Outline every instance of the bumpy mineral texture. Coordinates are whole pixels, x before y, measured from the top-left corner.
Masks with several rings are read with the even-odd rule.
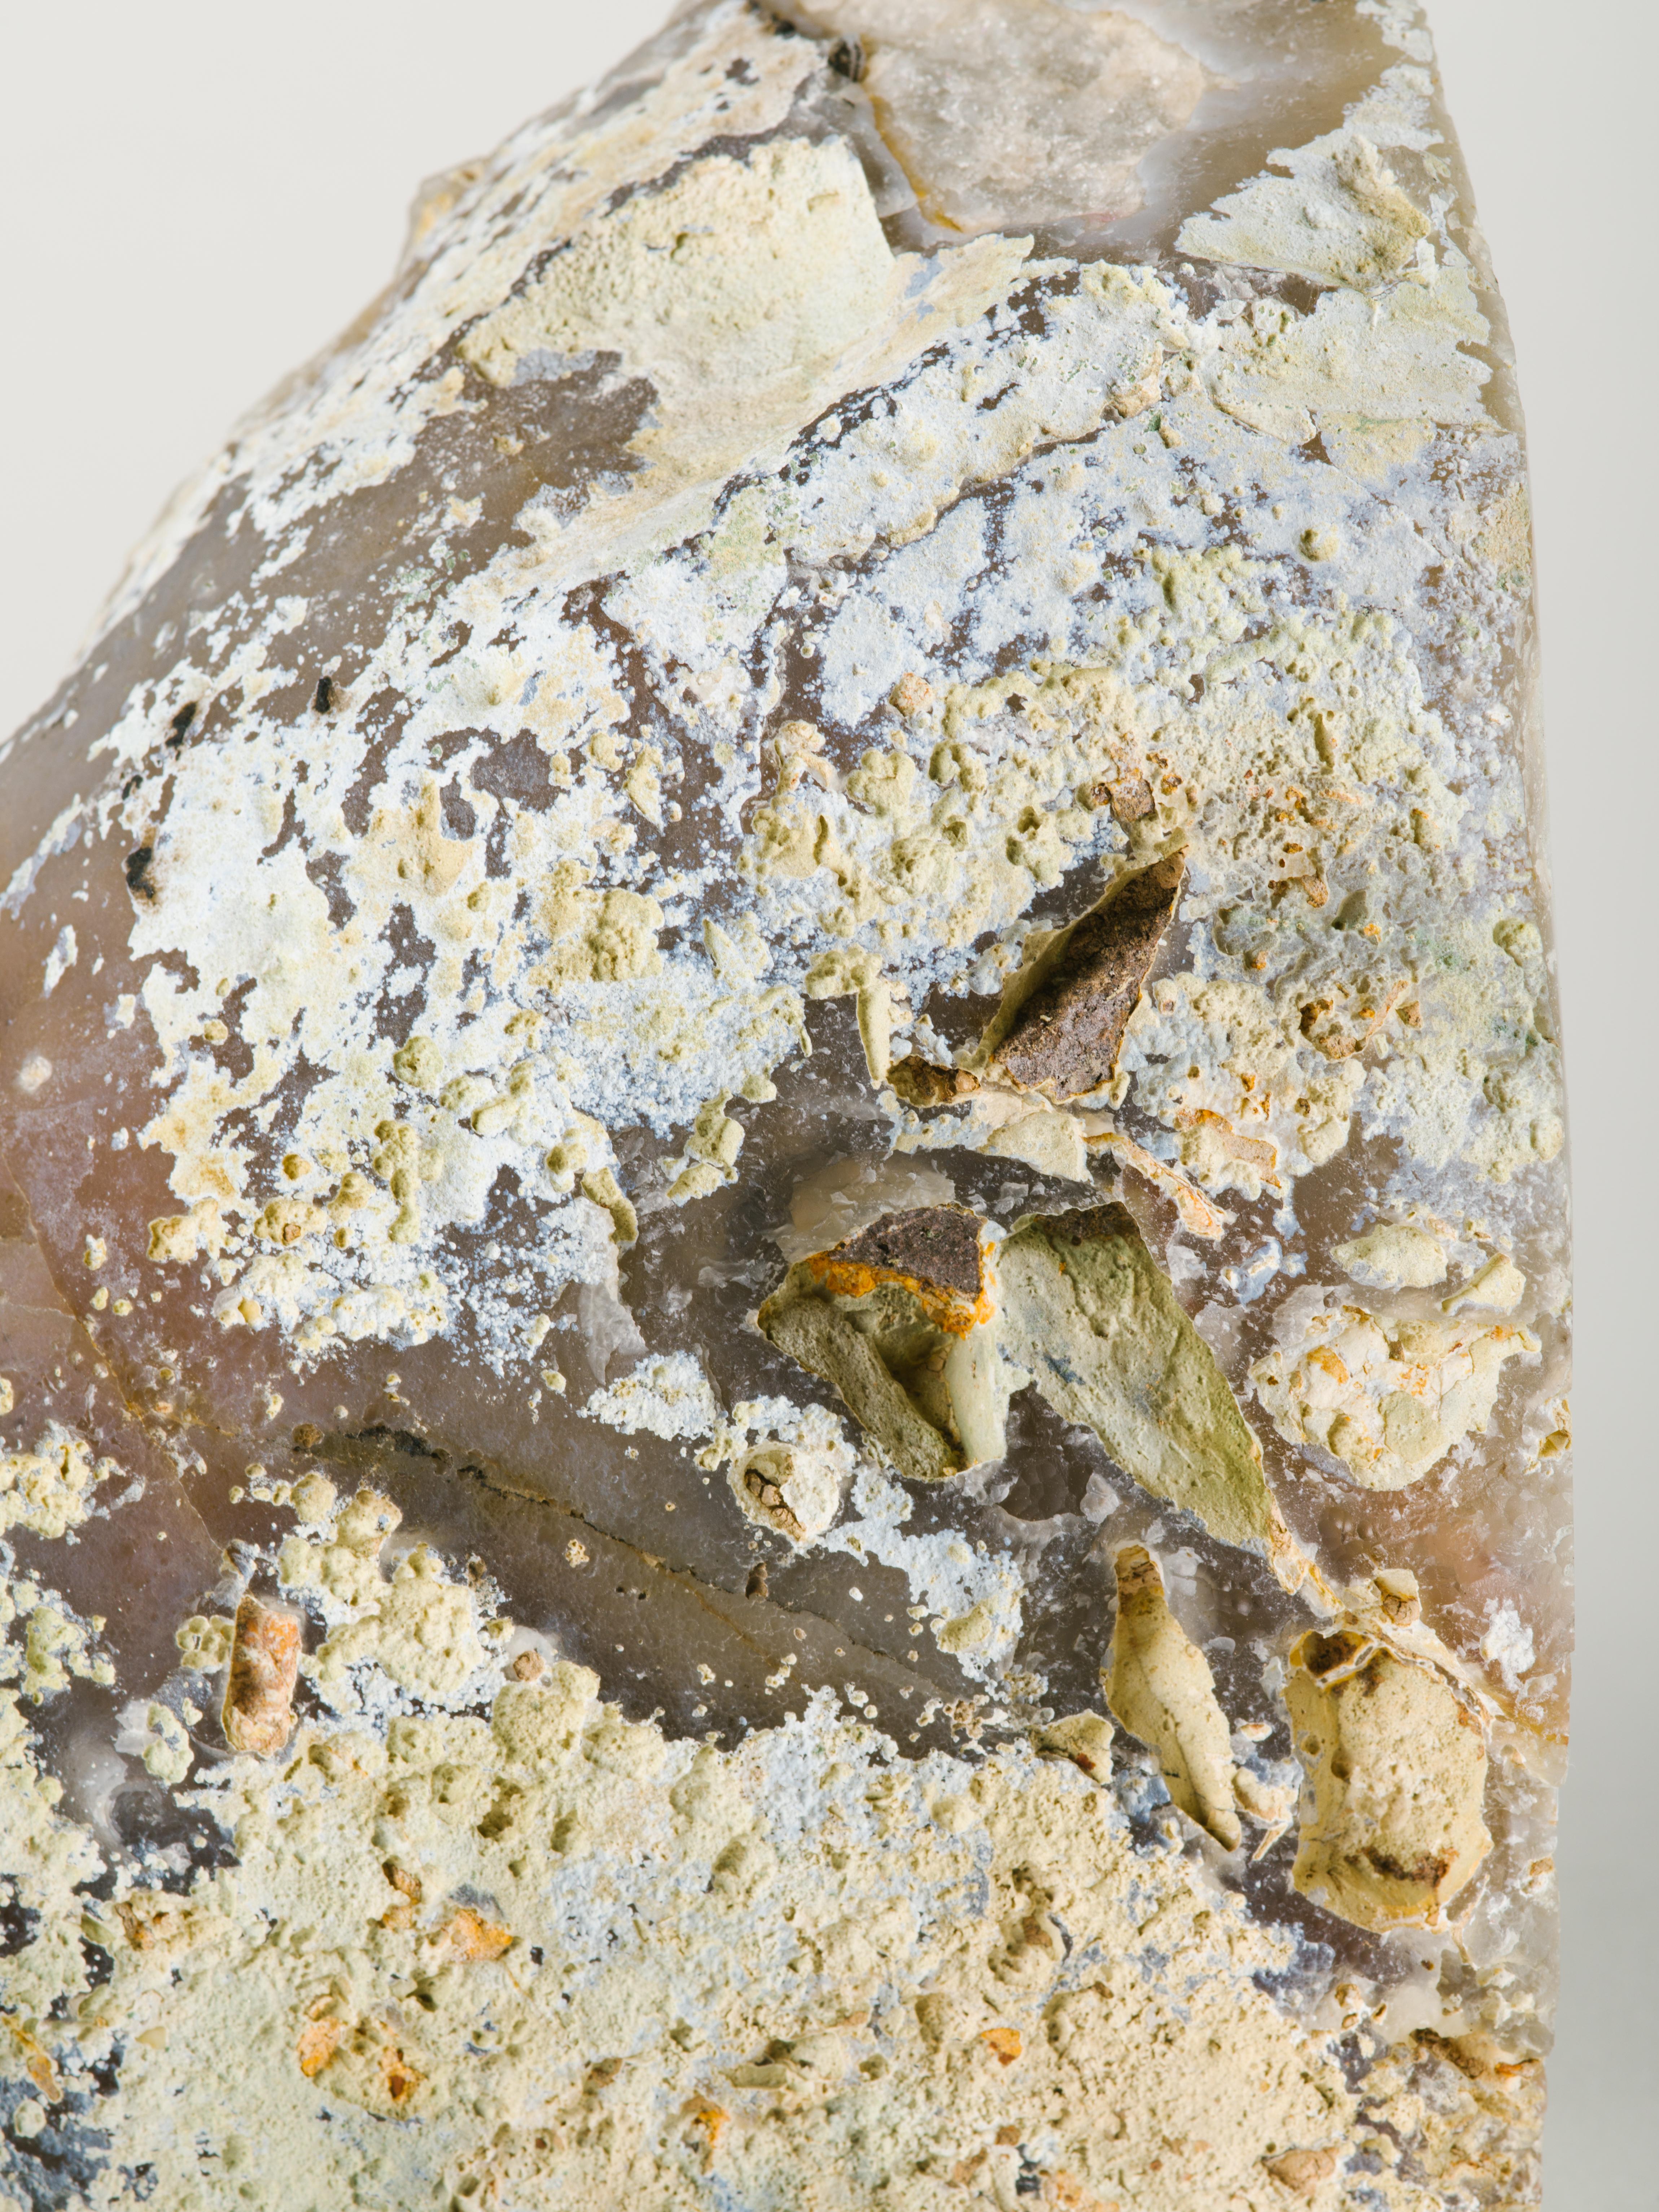
[[[80,670],[0,757],[0,2157],[27,2206],[668,2208],[1427,2212],[1532,2203],[1552,1963],[1551,1825],[1565,1716],[1565,1175],[1537,812],[1526,489],[1504,328],[1419,17],[1405,0],[1167,0],[1133,14],[1040,0],[698,0],[605,85],[425,190],[394,282],[352,332],[257,414],[137,553]]]

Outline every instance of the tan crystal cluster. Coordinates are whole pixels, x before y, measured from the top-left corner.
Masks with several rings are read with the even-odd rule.
[[[79,670],[0,754],[0,2199],[33,2208],[409,2206],[1158,2212],[1457,2212],[1533,2203],[1554,1950],[1551,1845],[1568,1656],[1565,1164],[1539,840],[1526,484],[1504,328],[1419,15],[1402,0],[1162,0],[1131,9],[1026,0],[696,0],[605,84],[425,191],[394,283],[341,343],[257,412],[137,552]]]

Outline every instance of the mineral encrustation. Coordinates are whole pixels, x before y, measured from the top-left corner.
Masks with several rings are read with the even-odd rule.
[[[1539,832],[1526,490],[1507,341],[1421,20],[1408,1],[697,0],[606,82],[424,190],[392,284],[337,345],[255,413],[137,553],[79,670],[1,757],[0,1292],[0,2193],[27,2207],[378,2208],[1419,2212],[1534,2202],[1566,1673],[1565,1179]]]

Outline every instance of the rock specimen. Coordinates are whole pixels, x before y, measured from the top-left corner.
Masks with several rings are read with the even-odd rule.
[[[255,416],[138,552],[79,671],[1,756],[0,1603],[0,2191],[29,2206],[638,2205],[1411,2211],[1532,2202],[1552,1962],[1551,1821],[1565,1718],[1565,1172],[1534,781],[1528,511],[1505,338],[1420,19],[1395,0],[1253,0],[1135,15],[1049,0],[697,0],[603,86],[426,189],[395,281],[358,326]]]

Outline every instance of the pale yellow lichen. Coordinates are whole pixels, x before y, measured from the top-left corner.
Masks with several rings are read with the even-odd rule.
[[[810,1445],[771,1442],[755,1444],[732,1462],[727,1475],[730,1488],[745,1517],[781,1533],[797,1543],[805,1543],[827,1531],[840,1510],[846,1472],[833,1452]]]
[[[228,1666],[234,1632],[234,1617],[225,1615],[193,1615],[175,1632],[175,1644],[181,1656],[180,1663],[188,1673],[214,1673]]]
[[[1322,2039],[1280,2010],[1251,1978],[1289,1955],[1174,1850],[1136,1853],[1109,1798],[1063,1755],[892,1768],[872,1763],[868,1733],[823,1723],[763,1732],[732,1754],[664,1740],[598,1703],[593,1676],[562,1663],[538,1682],[500,1690],[490,1721],[467,1713],[394,1720],[388,1739],[307,1732],[272,1776],[244,1765],[228,1786],[240,1860],[234,1876],[201,1875],[184,1899],[120,1896],[106,1921],[112,1968],[72,2031],[125,2033],[122,2138],[171,2200],[232,2205],[247,2170],[238,2143],[260,2142],[268,2169],[343,2199],[370,2185],[354,2111],[404,2123],[373,2142],[375,2191],[413,2202],[437,2175],[518,2200],[556,2185],[597,2204],[624,2172],[631,2194],[690,2212],[714,2188],[744,2197],[788,2191],[814,2170],[829,2177],[826,2206],[944,2202],[957,2168],[981,2173],[1035,2104],[1046,2118],[1029,2160],[1058,2203],[1120,2201],[1170,2212],[1249,2187],[1259,2159],[1346,2127],[1355,2105]],[[598,1955],[560,1902],[598,1883]],[[1160,1965],[1150,1982],[1137,1959],[1151,1911]],[[165,1992],[165,2038],[137,2037]],[[230,2040],[245,2058],[228,2072],[207,2062]],[[1066,1963],[1079,1949],[1101,1961],[1079,1978]]]
[[[498,384],[603,345],[653,380],[662,402],[652,423],[635,438],[659,501],[699,481],[718,482],[769,436],[786,432],[853,386],[895,370],[934,336],[942,317],[970,316],[1005,290],[1023,258],[1026,242],[989,238],[923,265],[890,252],[858,161],[845,143],[781,137],[739,160],[724,153],[698,160],[658,191],[636,194],[579,231],[534,283],[478,321],[462,341],[466,357]]]
[[[375,1594],[373,1606],[331,1633],[319,1649],[311,1669],[319,1693],[339,1711],[352,1711],[357,1700],[351,1669],[356,1663],[370,1660],[400,1688],[427,1698],[447,1696],[486,1663],[488,1655],[478,1637],[469,1592],[448,1581],[435,1556],[423,1545],[411,1551]]]
[[[106,1457],[94,1460],[92,1446],[73,1431],[56,1421],[48,1423],[33,1449],[0,1449],[0,1533],[19,1527],[40,1537],[59,1538],[85,1521],[94,1507],[94,1486],[118,1472],[114,1461]]]
[[[1079,1116],[940,1115],[936,1140],[1084,1179],[1088,1139],[1133,1162],[1212,1239],[1231,1225],[1209,1192],[1253,1201],[1332,1160],[1354,1115],[1420,1166],[1461,1159],[1498,1182],[1549,1160],[1562,1140],[1540,939],[1522,914],[1493,922],[1476,888],[1519,826],[1503,775],[1449,769],[1406,621],[1420,563],[1466,562],[1492,592],[1524,589],[1525,496],[1411,505],[1419,455],[1495,455],[1481,408],[1487,331],[1423,180],[1422,89],[1413,72],[1190,225],[1180,247],[1344,288],[1199,316],[1150,271],[1039,271],[1013,315],[1025,241],[896,256],[849,143],[824,134],[823,50],[719,8],[684,52],[433,195],[406,289],[358,353],[253,427],[242,460],[288,471],[295,440],[327,437],[328,470],[261,484],[261,526],[276,536],[327,496],[385,482],[466,377],[422,374],[434,344],[459,346],[488,384],[574,374],[597,347],[650,386],[624,469],[581,498],[534,501],[483,568],[410,542],[404,605],[335,703],[329,774],[307,783],[263,717],[288,682],[283,628],[214,647],[216,695],[236,703],[236,745],[181,752],[129,946],[155,1032],[165,1103],[139,1133],[183,1208],[155,1224],[156,1267],[217,1260],[227,1325],[280,1330],[295,1366],[365,1339],[496,1327],[491,1353],[543,1358],[553,1289],[474,1293],[441,1253],[447,1231],[484,1223],[503,1166],[550,1196],[579,1277],[638,1226],[611,1129],[646,1120],[684,1144],[675,1199],[708,1198],[734,1176],[743,1126],[727,1103],[806,1044],[801,997],[855,997],[867,1073],[879,1085],[917,993],[994,993],[1036,939],[1021,936],[1079,865],[1139,863],[1178,833],[1210,887],[1190,915],[1191,973],[1154,982],[1110,1098],[1163,1125],[1170,1162]],[[1425,2188],[1521,2194],[1504,2162],[1513,2067],[1472,2041],[1412,2051],[1366,2085],[1383,2132],[1368,2127],[1320,2039],[1262,1995],[1291,1960],[1185,1863],[1132,1847],[1095,1776],[1111,1732],[1097,1715],[977,1771],[879,1758],[821,1715],[732,1754],[666,1742],[567,1667],[496,1697],[474,1594],[419,1547],[386,1573],[394,1509],[297,1487],[289,1584],[322,1613],[324,1701],[396,1716],[387,1736],[307,1733],[279,1770],[213,1784],[234,1828],[234,1875],[198,1876],[187,1904],[89,1903],[90,1850],[34,1778],[8,1699],[0,1824],[22,1839],[17,1899],[40,1927],[3,1971],[12,2030],[45,2103],[23,2101],[13,2132],[32,2140],[79,2033],[121,2039],[124,2149],[143,2150],[159,2201],[230,2204],[273,2172],[326,2200],[1324,2206],[1362,2141],[1367,2190],[1414,2206]],[[866,95],[934,214],[975,220],[951,183],[962,147],[901,109],[921,85],[1004,83],[1006,137],[1045,215],[1126,150],[1100,126],[1103,56],[1149,144],[1197,95],[1187,57],[1124,17],[988,0],[823,0],[868,38]],[[1024,1289],[1022,1358],[1133,1474],[1292,1567],[1260,1455],[1160,1270]],[[1438,1905],[1480,1840],[1449,1678],[1382,1647],[1291,1674],[1335,1723],[1303,1875],[1382,1923]],[[1291,1441],[1319,1442],[1361,1480],[1413,1480],[1425,1455],[1486,1425],[1505,1332],[1363,1314],[1340,1405],[1294,1344],[1259,1385]],[[648,837],[680,820],[678,746],[691,738],[747,826],[722,888],[749,906],[699,918],[697,875]],[[853,1457],[769,1428],[751,1447],[708,1401],[704,1469],[730,1463],[744,1510],[809,1534],[799,1468],[817,1451],[839,1482]],[[902,1384],[938,1474],[994,1443],[1000,1387],[933,1341]],[[977,486],[1006,480],[996,568],[1024,635],[983,684],[960,682]],[[1212,1686],[1189,1644],[1161,1688],[1183,1783],[1226,1840]],[[60,1534],[84,1516],[88,1480],[43,1451],[0,1462],[0,1522]],[[1012,1656],[1021,1581],[931,1613],[939,1648],[966,1662]],[[380,689],[409,707],[360,835],[341,811],[368,741],[349,711]],[[701,1435],[703,1398],[640,1387],[584,1410],[660,1436]],[[526,738],[551,803],[544,811],[467,782],[482,751]],[[1358,1279],[1422,1290],[1443,1279],[1420,1243],[1345,1245]],[[762,674],[799,647],[821,658],[823,735]],[[852,649],[812,635],[791,574],[845,587]],[[1443,1302],[1510,1312],[1520,1269],[1495,1258]],[[1439,1789],[1456,1849],[1432,1877],[1409,1856]],[[27,1613],[36,1683],[72,1648],[45,1600]],[[228,1623],[197,1616],[179,1632],[191,1671],[225,1662]],[[181,1754],[177,1717],[143,1709],[144,1758],[166,1779]],[[422,1032],[394,1048],[382,1012],[423,989]],[[1381,1612],[1404,1639],[1408,1571],[1377,1577]],[[93,1989],[78,1950],[84,1911],[114,1972]],[[568,613],[570,587],[604,575],[604,624]],[[1413,1737],[1409,1758],[1363,1727],[1386,1708]],[[144,696],[107,750],[143,752]],[[1489,1626],[1486,1656],[1509,1666],[1520,1626]],[[1239,1802],[1274,1817],[1263,1785],[1235,1778]],[[439,503],[446,529],[477,520],[473,501]],[[52,1077],[33,1054],[18,1080],[31,1097]]]
[[[0,1641],[0,1678],[16,1677],[21,1694],[36,1705],[68,1686],[74,1677],[107,1686],[116,1680],[114,1665],[94,1648],[103,1621],[85,1622],[61,1601],[26,1578],[9,1585],[0,1582],[0,1635],[15,1622],[21,1622],[22,1632],[21,1650]]]
[[[1189,217],[1178,236],[1181,251],[1218,260],[1283,270],[1373,293],[1419,267],[1419,244],[1431,235],[1431,220],[1402,190],[1373,142],[1352,125],[1291,152],[1274,155],[1274,165],[1291,170],[1290,178],[1261,177],[1217,203],[1213,212]],[[1421,265],[1425,277],[1432,277],[1433,259]]]
[[[1503,1312],[1511,1311],[1519,1304],[1527,1289],[1526,1277],[1506,1254],[1495,1255],[1463,1284],[1441,1302],[1443,1312],[1455,1313],[1466,1306],[1483,1307]]]
[[[536,971],[536,979],[551,989],[572,981],[618,982],[634,981],[657,973],[661,966],[656,942],[663,924],[662,910],[654,899],[623,890],[590,890],[575,871],[556,878],[546,901],[545,921],[554,949]]]
[[[1381,1223],[1335,1249],[1333,1256],[1353,1280],[1386,1289],[1426,1288],[1444,1279],[1448,1267],[1443,1243],[1431,1231],[1411,1223]]]

